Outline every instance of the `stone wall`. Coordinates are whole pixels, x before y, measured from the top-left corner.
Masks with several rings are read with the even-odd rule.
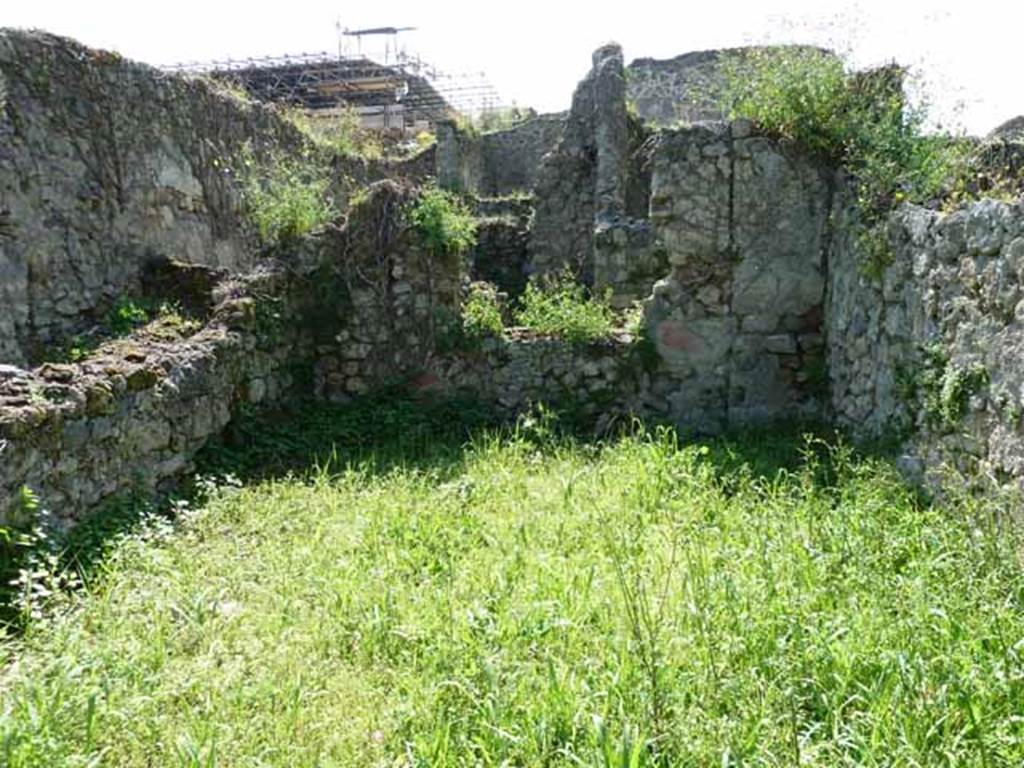
[[[644,175],[640,168],[643,133],[630,123],[626,107],[626,85],[621,47],[611,44],[594,51],[591,71],[577,87],[561,138],[554,148],[543,158],[535,191],[536,206],[531,243],[531,270],[541,274],[568,268],[589,285],[594,281],[594,232],[599,227],[607,227],[626,217],[631,188],[635,179]]]
[[[437,257],[424,247],[405,215],[416,191],[391,181],[374,183],[340,229],[329,229],[292,246],[285,262],[261,261],[250,272],[238,273],[167,261],[146,268],[141,281],[153,290],[174,291],[191,316],[158,319],[128,337],[109,341],[75,364],[45,364],[30,371],[0,364],[0,522],[15,516],[19,488],[26,485],[39,494],[48,508],[68,523],[110,498],[130,492],[147,493],[190,470],[195,452],[223,430],[240,404],[260,405],[303,394],[342,401],[394,380],[408,381],[430,368],[443,321],[455,311],[464,265],[457,259]]]
[[[47,509],[67,524],[108,499],[130,493],[146,494],[190,470],[195,453],[226,426],[238,404],[263,404],[297,393],[307,375],[311,357],[304,303],[311,292],[308,283],[279,267],[265,266],[247,277],[224,280],[210,297],[215,306],[208,321],[195,327],[188,321],[157,320],[128,338],[109,342],[78,364],[46,364],[30,372],[0,364],[0,521],[17,522],[19,490],[26,485],[39,495]]]
[[[672,400],[672,409],[681,419],[692,412],[710,427],[820,412],[822,369],[821,323],[830,204],[831,174],[797,151],[751,133],[751,125],[739,120],[733,124],[715,123],[662,133],[653,158],[651,217],[670,269],[645,306],[647,325],[665,366],[680,382]]]
[[[243,148],[250,144],[258,156],[268,148],[284,153],[308,146],[308,138],[270,109],[223,94],[204,80],[179,78],[49,34],[4,30],[0,32],[0,308],[0,362],[23,365],[40,359],[43,349],[95,323],[118,298],[138,296],[143,266],[156,257],[238,270],[253,266],[256,249],[240,204],[237,177],[244,168]],[[323,155],[335,180],[335,194],[342,203],[348,186],[391,175],[422,179],[433,166],[431,151],[395,164]]]
[[[485,196],[501,196],[530,191],[536,186],[541,160],[555,145],[565,125],[565,114],[557,113],[537,116],[507,129],[485,133],[480,136],[483,159],[483,175],[478,193]]]
[[[891,263],[879,273],[870,263],[850,219],[841,222],[831,260],[827,325],[832,406],[837,420],[860,434],[894,437],[906,442],[908,466],[919,470],[951,464],[966,472],[999,482],[1024,479],[1024,325],[1024,198],[1013,202],[982,200],[945,213],[905,205],[889,219],[886,236]]]
[[[446,393],[467,392],[489,404],[506,418],[522,413],[539,403],[564,408],[596,421],[600,426],[632,414],[654,414],[657,410],[652,394],[652,378],[644,367],[636,340],[626,332],[620,332],[605,340],[584,344],[573,344],[560,339],[539,336],[524,329],[512,329],[500,338],[487,338],[477,348],[436,357],[422,382]]]
[[[562,113],[537,116],[506,129],[477,134],[462,131],[452,122],[438,123],[437,130],[436,178],[443,188],[473,193],[485,197],[497,197],[529,192],[536,186],[541,160],[556,144],[564,128],[565,117]]]
[[[425,390],[471,390],[508,415],[541,401],[556,402],[608,421],[634,412],[702,432],[770,420],[829,415],[861,435],[895,434],[907,444],[907,466],[930,467],[946,461],[1001,481],[1024,478],[1024,202],[979,201],[948,214],[905,206],[890,218],[883,240],[891,258],[883,270],[870,265],[847,181],[794,146],[758,134],[747,121],[711,122],[651,132],[629,119],[621,49],[599,48],[555,144],[540,161],[534,195],[479,199],[480,240],[463,259],[432,252],[409,221],[416,186],[376,177],[387,174],[422,180],[431,166],[451,172],[448,182],[490,192],[529,182],[529,163],[505,165],[501,154],[533,159],[554,133],[554,124],[472,140],[442,126],[436,148],[401,165],[349,167],[336,157],[335,174],[364,184],[358,203],[336,225],[278,251],[276,262],[258,259],[247,237],[227,159],[252,140],[285,152],[303,148],[304,138],[272,114],[218,95],[205,85],[171,78],[50,36],[4,32],[0,37],[3,108],[0,133],[0,377],[0,519],[9,519],[20,487],[29,485],[67,521],[129,489],[149,492],[188,470],[197,450],[225,427],[238,405],[269,403],[301,392],[342,401],[397,380]],[[619,306],[642,303],[640,337],[621,330],[599,344],[575,345],[516,329],[469,349],[451,347],[465,282],[485,278],[514,298],[530,275],[567,267]],[[66,335],[122,294],[174,301],[190,318],[172,322],[166,317],[73,363],[26,368],[34,346]]]
[[[346,228],[340,233],[326,235],[327,269],[321,279],[330,287],[331,298],[320,327],[330,329],[330,336],[317,346],[315,389],[317,396],[336,401],[346,400],[381,384],[411,378],[428,368],[444,323],[454,316],[459,302],[460,279],[467,269],[460,259],[431,252],[423,246],[404,213],[416,195],[414,190],[385,181],[372,186],[367,201],[352,211]]]
[[[221,97],[204,83],[168,77],[146,67],[45,34],[0,31],[0,79],[5,97],[0,116],[0,209],[7,211],[8,233],[0,245],[0,361],[24,364],[40,348],[80,329],[95,311],[101,312],[121,295],[137,293],[142,265],[154,256],[164,256],[187,262],[234,268],[251,267],[252,257],[241,228],[237,196],[229,173],[243,144],[248,140],[292,146],[302,141],[293,127],[260,108]]]
[[[512,298],[518,297],[524,291],[530,271],[529,262],[529,246],[533,208],[532,199],[528,197],[518,198],[511,197],[489,200],[478,200],[476,206],[477,223],[477,242],[469,254],[468,274],[472,280],[492,283],[499,291]]]

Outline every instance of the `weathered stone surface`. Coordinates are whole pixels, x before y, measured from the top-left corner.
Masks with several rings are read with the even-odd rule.
[[[865,259],[848,216],[840,221],[829,264],[830,283],[827,310],[828,362],[832,404],[837,420],[861,433],[901,435],[916,466],[932,470],[944,465],[979,472],[991,479],[1024,481],[1021,414],[1024,403],[1024,337],[1016,311],[1022,297],[1020,236],[1024,229],[1024,202],[1008,203],[981,199],[947,214],[906,206],[891,215],[887,228],[892,261],[877,281],[865,275]]]
[[[229,329],[219,305],[207,325],[189,338],[170,340],[151,336],[144,328],[131,339],[111,341],[79,363],[59,366],[49,365],[0,379],[0,520],[16,517],[15,501],[22,485],[38,493],[47,509],[68,523],[109,497],[128,492],[149,492],[189,468],[196,450],[225,427],[250,370],[264,370],[264,394],[279,397],[294,391],[293,371],[311,354],[298,318],[304,317],[301,306],[309,292],[305,280],[265,271],[235,287],[265,298],[272,295],[291,308],[296,322],[273,333]],[[29,396],[23,400],[17,394],[27,390]]]
[[[89,50],[67,40],[39,33],[0,31],[0,71],[6,83],[6,109],[0,112],[0,203],[7,212],[10,234],[0,242],[0,360],[25,363],[34,350],[75,332],[121,295],[139,295],[141,267],[156,254],[191,263],[244,269],[253,262],[240,222],[238,200],[230,172],[245,141],[267,141],[293,147],[302,141],[295,128],[263,109],[222,98],[201,82],[163,76],[148,67],[126,62],[114,54]]]
[[[477,135],[459,130],[454,122],[441,121],[436,128],[435,176],[443,188],[489,196],[501,196],[529,192],[535,188],[542,158],[554,147],[561,135],[565,122],[565,114],[553,113],[534,117],[511,127]]]
[[[1024,141],[1024,115],[1019,115],[1006,121],[995,128],[988,134],[988,138],[1019,141]]]

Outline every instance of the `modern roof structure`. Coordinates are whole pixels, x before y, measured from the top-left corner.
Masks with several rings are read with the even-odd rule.
[[[386,46],[383,64],[361,54],[362,36],[383,35],[393,38],[410,27],[381,27],[364,30],[339,30],[339,37],[355,38],[359,43],[357,53],[344,53],[341,43],[337,55],[328,52],[183,64],[167,68],[176,72],[201,73],[229,82],[259,101],[286,104],[317,114],[350,107],[358,111],[365,127],[389,129],[409,129],[427,126],[461,113],[470,114],[497,108],[500,103],[495,90],[481,73],[447,74],[424,62],[421,58],[408,55],[395,44]]]

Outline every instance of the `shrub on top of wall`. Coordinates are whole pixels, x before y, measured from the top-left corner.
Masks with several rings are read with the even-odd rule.
[[[297,108],[283,108],[281,114],[315,143],[345,157],[378,160],[384,155],[384,146],[376,132],[362,127],[360,115],[354,107],[347,107],[329,116],[316,115]]]
[[[570,270],[529,282],[520,300],[514,318],[517,323],[538,333],[560,337],[574,343],[587,343],[609,336],[614,329],[614,316],[608,296],[592,296],[585,287],[577,282]]]
[[[723,105],[730,116],[750,118],[766,131],[797,142],[826,159],[842,164],[854,174],[858,183],[858,200],[863,212],[873,217],[901,201],[926,202],[942,193],[965,165],[965,144],[950,136],[926,135],[922,129],[928,117],[926,106],[909,104],[904,97],[902,86],[905,70],[895,65],[867,72],[850,72],[842,59],[833,53],[811,48],[784,47],[759,50],[724,58],[725,82]]]
[[[504,331],[504,325],[499,298],[496,289],[492,284],[484,282],[475,282],[470,285],[468,295],[463,303],[461,314],[463,332],[474,340],[488,336],[498,336]]]
[[[323,227],[337,215],[337,208],[330,192],[330,182],[326,169],[318,164],[309,150],[296,158],[280,151],[267,158],[258,158],[250,146],[246,148],[243,158],[244,169],[241,175],[242,195],[246,210],[261,240],[270,245],[280,244],[307,234]]]
[[[459,198],[447,191],[434,187],[428,187],[423,189],[408,211],[409,218],[428,250],[434,255],[440,257],[460,257],[476,244],[477,222],[471,211]]]
[[[904,69],[895,65],[865,72],[854,72],[834,53],[811,48],[787,47],[757,50],[723,58],[725,81],[721,104],[729,116],[749,118],[768,133],[795,141],[831,163],[840,164],[853,174],[856,188],[866,275],[877,277],[893,257],[879,228],[887,213],[900,203],[934,204],[943,201],[957,202],[963,198],[971,168],[974,145],[963,137],[925,134],[924,127],[928,118],[927,105],[909,103],[903,94]]]

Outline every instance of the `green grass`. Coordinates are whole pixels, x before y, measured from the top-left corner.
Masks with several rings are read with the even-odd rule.
[[[1024,588],[1018,531],[970,499],[929,506],[904,487],[889,464],[836,447],[768,435],[685,446],[668,432],[630,434],[598,445],[557,436],[543,417],[463,446],[448,422],[395,449],[369,444],[335,450],[333,467],[221,489],[172,524],[158,521],[113,541],[101,567],[87,572],[85,588],[3,646],[0,763],[7,766],[645,766],[1016,766],[1024,761]]]

